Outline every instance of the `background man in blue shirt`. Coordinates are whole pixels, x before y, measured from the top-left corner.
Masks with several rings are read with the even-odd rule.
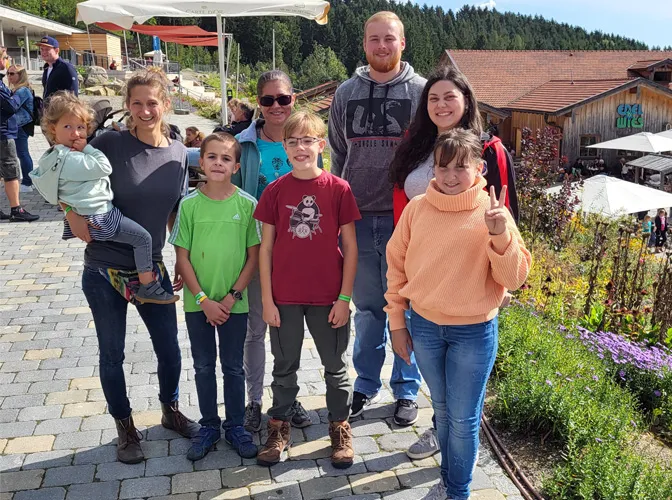
[[[45,63],[42,79],[43,90],[43,99],[47,99],[52,94],[60,90],[70,91],[78,96],[78,76],[74,67],[68,62],[60,58],[59,53],[59,42],[51,36],[45,36],[36,45],[40,47],[40,54]]]

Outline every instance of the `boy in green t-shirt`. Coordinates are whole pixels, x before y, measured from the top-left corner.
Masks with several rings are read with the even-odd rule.
[[[176,246],[178,270],[185,282],[184,297],[184,309],[194,362],[196,384],[200,410],[202,415],[199,435],[193,439],[187,457],[191,460],[201,460],[221,438],[220,423],[225,433],[225,440],[244,458],[254,458],[258,452],[252,437],[243,427],[245,407],[245,380],[243,366],[243,351],[247,328],[248,304],[246,289],[258,264],[260,237],[260,225],[252,217],[257,204],[254,198],[232,184],[231,177],[240,167],[241,147],[230,134],[219,133],[208,136],[202,143],[200,154],[200,164],[207,177],[207,184],[182,200],[169,242]],[[226,419],[222,424],[217,409],[216,354],[215,329],[219,335],[219,351],[224,379],[224,396]]]

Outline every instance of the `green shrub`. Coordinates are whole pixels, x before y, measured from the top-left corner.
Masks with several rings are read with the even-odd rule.
[[[515,306],[502,310],[500,326],[500,348],[493,379],[496,396],[491,408],[496,419],[513,430],[551,435],[563,448],[563,462],[544,483],[544,490],[552,498],[585,498],[589,499],[634,498],[660,499],[672,491],[672,475],[630,451],[630,444],[636,437],[642,421],[637,411],[638,403],[635,396],[614,380],[609,369],[598,357],[579,341],[579,334],[562,326],[552,325],[529,308]]]

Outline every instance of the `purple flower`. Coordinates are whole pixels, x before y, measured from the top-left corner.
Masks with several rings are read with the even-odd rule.
[[[660,397],[661,395],[661,391],[657,390],[654,390],[653,394],[657,397]]]
[[[533,355],[533,352],[530,351],[530,352],[525,353],[528,355]]]
[[[567,330],[567,329],[564,325],[560,325],[559,324],[558,329],[563,332]]]
[[[595,441],[599,443],[602,443],[603,441],[603,440],[599,438],[595,438]]]
[[[598,381],[599,379],[599,377],[595,375],[593,375],[592,378],[594,381]]]
[[[553,385],[551,381],[552,380],[547,379],[545,382],[548,386],[552,386]]]
[[[556,376],[560,377],[563,375],[558,371],[555,372]]]
[[[564,337],[567,339],[574,339],[575,337],[575,336],[571,334],[568,334]]]

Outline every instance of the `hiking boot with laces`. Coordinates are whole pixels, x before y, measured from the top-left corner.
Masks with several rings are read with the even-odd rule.
[[[427,495],[422,498],[422,500],[450,500],[448,496],[447,497],[447,492],[445,486],[441,480],[439,483],[434,485],[427,494]]]
[[[168,292],[161,286],[157,280],[155,280],[146,285],[142,284],[141,283],[135,296],[135,299],[142,304],[148,303],[153,304],[173,304],[179,300],[179,296]]]
[[[197,437],[200,429],[200,425],[187,417],[179,411],[178,402],[174,401],[172,404],[161,404],[163,414],[161,421],[163,427],[173,430],[177,432],[184,437],[189,438]]]
[[[293,414],[291,421],[291,426],[298,428],[304,428],[311,425],[312,423],[310,416],[308,413],[299,401],[295,400],[292,406]]]
[[[225,441],[243,458],[249,459],[255,457],[258,451],[257,446],[253,443],[253,439],[250,433],[241,426],[236,426],[225,430]]]
[[[418,416],[418,406],[416,402],[408,399],[399,399],[396,403],[396,407],[394,415],[394,422],[400,426],[409,426],[417,422]]]
[[[257,465],[270,466],[277,464],[281,459],[283,452],[291,446],[291,427],[289,422],[285,422],[280,420],[270,419],[268,423],[268,437],[266,442],[257,455]]]
[[[352,466],[354,459],[354,453],[351,427],[346,420],[341,422],[330,422],[329,429],[329,434],[331,441],[332,451],[331,458],[331,462],[334,467],[338,469],[344,469]]]
[[[118,434],[117,452],[117,457],[120,462],[128,464],[137,464],[145,459],[144,454],[141,448],[140,443],[142,436],[140,432],[135,428],[132,416],[130,416],[125,419],[115,419],[116,427]]]
[[[192,443],[187,453],[187,458],[192,461],[196,461],[204,458],[221,439],[221,432],[218,427],[216,428],[202,426],[199,431],[197,436],[192,439]]]
[[[421,460],[432,456],[440,450],[438,440],[436,429],[430,428],[425,431],[416,442],[411,445],[407,451],[408,457],[414,460]]]
[[[249,432],[258,432],[261,428],[261,408],[262,408],[260,404],[256,402],[251,402],[245,407],[244,428]]]

